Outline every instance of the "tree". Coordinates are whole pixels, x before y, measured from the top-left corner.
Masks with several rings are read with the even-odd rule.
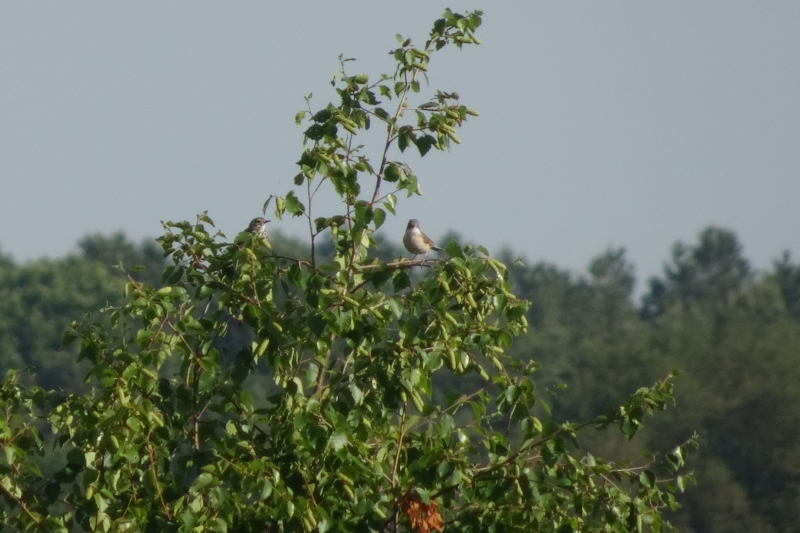
[[[774,270],[742,278],[732,290],[729,276],[702,276],[691,299],[678,298],[679,291],[665,275],[659,282],[661,293],[647,295],[647,300],[661,303],[658,315],[638,314],[634,302],[623,295],[631,271],[620,251],[612,250],[591,261],[587,273],[578,276],[542,263],[528,267],[517,262],[509,267],[510,280],[516,295],[533,301],[527,317],[533,328],[516,340],[511,352],[525,360],[533,358],[542,364],[537,376],[538,400],[544,397],[556,418],[582,420],[621,399],[638,386],[674,369],[682,373],[675,387],[681,408],[658,417],[636,437],[650,449],[663,449],[697,431],[705,445],[692,459],[699,483],[687,491],[683,508],[668,515],[671,522],[685,532],[791,531],[796,522],[796,510],[800,504],[800,481],[793,466],[800,455],[800,434],[796,426],[800,373],[800,324],[796,321],[798,268],[785,253],[774,265]],[[582,434],[581,448],[601,457],[632,457],[638,450],[612,432]],[[688,251],[702,247],[715,228],[706,228],[696,242],[683,245]],[[741,256],[731,264],[747,263]],[[506,251],[509,263],[516,256]]]
[[[800,319],[800,266],[791,264],[789,251],[785,251],[782,255],[780,260],[774,261],[774,271],[773,278],[779,286],[782,297],[788,310],[795,319]]]
[[[127,239],[121,231],[110,236],[106,236],[98,233],[84,237],[78,243],[83,258],[99,263],[109,269],[116,269],[116,272],[126,277],[131,276],[138,281],[144,281],[156,285],[160,279],[160,274],[166,266],[162,249],[152,240],[145,240],[138,246]],[[131,270],[133,266],[136,270]]]
[[[667,374],[673,368],[654,364],[648,356],[648,325],[641,320],[630,298],[635,281],[632,264],[627,261],[624,249],[610,249],[590,261],[587,276],[577,276],[553,266],[540,263],[528,267],[517,262],[508,269],[514,293],[531,301],[528,318],[533,327],[514,344],[511,352],[524,360],[534,360],[542,365],[536,379],[540,389],[550,389],[541,393],[557,418],[584,420],[603,412],[635,391],[640,385]]]
[[[81,384],[88,367],[73,364],[78,350],[66,353],[61,350],[61,339],[70,322],[77,317],[110,304],[119,305],[124,301],[121,293],[124,283],[103,266],[79,257],[72,256],[59,260],[41,260],[18,266],[10,262],[0,265],[0,370],[4,374],[10,368],[29,368],[39,386],[76,390],[76,384]]]
[[[433,53],[446,46],[476,44],[481,12],[462,15],[446,10],[421,49],[399,36],[395,72],[370,83],[367,74],[347,74],[347,59],[333,80],[340,102],[297,114],[297,124],[307,123],[295,184],[301,191],[274,198],[275,217],[304,216],[309,223],[310,259],[299,259],[273,253],[264,237],[243,232],[230,243],[220,242],[206,213],[193,222],[169,222],[159,242],[173,263],[165,270],[161,289],[132,279],[126,286],[127,304],[108,311],[108,323],[75,324],[64,340],[80,344],[80,358],[89,361],[95,388],[88,394],[63,397],[18,385],[12,371],[0,389],[6,419],[0,437],[7,456],[2,468],[2,520],[14,529],[36,531],[302,531],[442,531],[484,531],[663,530],[662,509],[675,506],[674,493],[683,489],[686,478],[678,474],[692,440],[637,466],[598,459],[575,448],[580,430],[616,426],[631,439],[649,414],[673,403],[669,378],[635,392],[622,406],[583,424],[550,422],[536,416],[535,363],[518,361],[507,354],[514,337],[525,331],[527,304],[511,293],[507,268],[482,249],[449,242],[446,259],[388,260],[369,255],[378,243],[372,234],[396,208],[397,193],[420,194],[418,179],[406,162],[393,159],[414,146],[421,156],[460,142],[455,131],[475,112],[460,103],[457,93],[436,91],[430,99],[417,102]],[[35,458],[45,452],[36,416],[46,418],[66,459],[56,475],[42,479]],[[343,199],[344,213],[315,218],[313,197],[326,188]],[[375,165],[357,138],[375,122],[386,128]],[[249,387],[265,359],[274,385],[263,402],[254,400]],[[466,383],[470,390],[448,393],[443,404],[429,401],[434,384],[445,379]],[[221,342],[237,322],[252,331],[252,342],[229,351]],[[335,248],[328,262],[318,254],[318,239],[329,233]]]
[[[665,267],[665,279],[650,279],[651,292],[644,299],[643,316],[653,318],[658,316],[676,300],[688,308],[696,306],[700,302],[722,309],[752,277],[749,263],[742,256],[742,249],[735,234],[731,231],[711,226],[700,233],[698,246],[690,246],[678,241],[674,244],[672,250],[672,262]]]

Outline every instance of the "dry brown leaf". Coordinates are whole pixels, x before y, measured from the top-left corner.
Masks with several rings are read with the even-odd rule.
[[[442,517],[438,510],[438,505],[435,501],[431,501],[429,505],[418,500],[416,494],[412,493],[407,493],[401,501],[399,505],[401,512],[409,518],[412,528],[421,533],[430,533],[434,531],[441,533],[444,525]]]

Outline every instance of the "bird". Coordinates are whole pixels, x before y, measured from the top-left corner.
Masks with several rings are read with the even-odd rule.
[[[256,249],[265,247],[270,248],[266,232],[266,224],[271,221],[261,217],[256,217],[251,220],[247,228],[236,235],[232,243],[225,243],[226,251],[220,254],[207,271],[212,272],[217,272],[222,280],[231,280],[236,279],[236,275],[237,268],[240,268],[239,262],[241,259],[236,257],[244,248],[255,245]],[[258,239],[260,236],[263,240]],[[248,232],[252,237],[248,236]]]
[[[250,221],[249,225],[245,231],[249,232],[257,236],[266,237],[266,224],[271,221],[261,217],[256,217]]]
[[[412,253],[415,257],[420,254],[427,254],[430,250],[439,251],[442,249],[435,246],[433,241],[424,233],[419,229],[419,223],[417,219],[411,219],[408,223],[403,239],[403,243],[408,252]]]
[[[236,236],[233,243],[237,248],[241,249],[244,243],[250,240],[247,236],[248,233],[258,238],[259,237],[267,241],[266,224],[271,221],[261,217],[256,217],[250,221],[248,227]]]

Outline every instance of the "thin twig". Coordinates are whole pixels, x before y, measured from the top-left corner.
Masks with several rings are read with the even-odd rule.
[[[406,403],[404,403],[401,418],[399,432],[399,436],[397,445],[397,449],[393,464],[390,480],[392,487],[396,487],[396,473],[398,468],[399,460],[400,455],[402,450],[402,443],[404,436],[405,423],[406,415]]]
[[[4,485],[0,485],[0,487],[8,496],[10,498],[27,514],[29,518],[37,524],[37,526],[41,526],[41,521],[29,510],[24,501],[23,501],[12,494]]]
[[[311,245],[311,260],[312,268],[315,268],[315,240],[316,234],[314,233],[314,229],[312,225],[312,199],[313,197],[310,186],[311,184],[310,178],[306,180],[307,185],[307,189],[308,207],[307,216],[309,228]]]
[[[148,454],[150,461],[151,471],[153,475],[153,481],[163,509],[167,517],[171,520],[172,516],[164,499],[158,480],[158,476],[155,463],[154,451],[150,442],[148,433],[146,443]]]

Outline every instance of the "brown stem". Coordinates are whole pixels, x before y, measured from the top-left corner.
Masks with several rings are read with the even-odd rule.
[[[192,383],[193,389],[192,405],[193,413],[193,445],[195,450],[199,450],[199,417],[197,401],[199,377],[199,365],[195,362],[193,385]]]
[[[41,526],[41,522],[28,508],[25,502],[15,496],[4,486],[0,484],[0,487],[8,496],[11,499],[15,502],[17,506],[21,508],[29,518],[37,524],[37,526]]]
[[[313,196],[311,192],[310,185],[310,179],[306,179],[307,186],[308,208],[307,217],[309,226],[311,245],[311,260],[312,268],[316,269],[315,268],[315,240],[316,234],[312,225],[312,200]]]
[[[400,455],[402,450],[402,443],[404,435],[405,422],[406,416],[406,405],[404,402],[399,432],[399,436],[397,445],[397,449],[393,464],[390,480],[392,488],[396,486],[396,473],[398,468],[399,460]]]
[[[151,471],[153,475],[153,479],[156,491],[161,502],[162,507],[167,517],[171,520],[172,516],[166,503],[163,497],[161,489],[159,485],[157,472],[155,464],[155,458],[154,453],[155,453],[149,440],[149,435],[148,435],[146,444],[149,458],[150,462]]]
[[[324,386],[324,375],[330,355],[330,351],[329,350],[325,357],[324,362],[320,362],[315,392],[316,394],[320,394]],[[333,343],[333,335],[331,335],[331,347]]]

